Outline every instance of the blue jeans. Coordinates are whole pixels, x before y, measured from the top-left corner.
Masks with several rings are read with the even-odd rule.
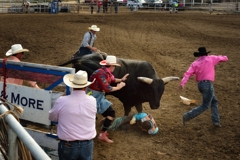
[[[92,140],[75,142],[67,142],[59,140],[61,141],[58,144],[58,152],[59,160],[92,160],[92,155],[93,151],[94,141]]]
[[[86,47],[81,47],[79,48],[78,57],[80,57],[88,54],[92,54],[95,53]]]
[[[210,82],[199,82],[198,84],[198,88],[202,95],[202,97],[203,101],[201,105],[195,108],[184,114],[184,117],[186,120],[187,121],[196,117],[205,111],[210,107],[211,109],[211,118],[213,123],[217,123],[220,124],[220,118],[218,108],[218,101],[215,95],[214,90],[213,84]]]

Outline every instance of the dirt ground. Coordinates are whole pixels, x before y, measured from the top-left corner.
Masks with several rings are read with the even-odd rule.
[[[159,77],[174,76],[178,76],[182,79],[183,74],[188,68],[191,62],[196,59],[192,54],[201,46],[205,46],[208,50],[213,51],[209,54],[224,55],[228,55],[229,61],[219,64],[216,68],[216,78],[214,84],[216,95],[219,101],[219,109],[221,117],[221,128],[214,128],[211,121],[210,110],[209,110],[192,120],[186,123],[185,128],[182,124],[182,114],[197,106],[201,103],[201,96],[197,88],[194,78],[190,79],[181,95],[189,98],[196,99],[197,103],[188,106],[181,103],[177,89],[180,81],[173,81],[167,85],[162,99],[160,108],[156,110],[151,110],[148,103],[144,103],[144,111],[152,114],[158,124],[159,130],[158,134],[154,135],[149,135],[135,128],[127,132],[119,130],[115,131],[110,131],[110,136],[114,141],[113,145],[100,142],[95,139],[94,156],[94,160],[127,160],[147,160],[145,159],[155,160],[164,159],[181,160],[192,159],[196,160],[217,159],[231,160],[240,158],[240,103],[239,99],[240,87],[240,62],[239,64],[240,56],[239,52],[240,40],[240,34],[239,30],[240,22],[240,15],[234,14],[210,14],[206,12],[194,12],[184,11],[177,14],[169,14],[168,12],[156,13],[142,13],[96,14],[92,15],[83,13],[77,14],[59,14],[55,15],[47,14],[4,14],[0,15],[0,56],[3,58],[12,44],[20,43],[32,52],[26,53],[22,61],[53,65],[57,65],[70,59],[72,55],[78,48],[82,40],[84,34],[92,24],[98,25],[102,29],[97,34],[97,40],[95,44],[101,51],[123,58],[150,61],[155,68]],[[119,100],[110,96],[108,98],[113,102],[117,117],[123,116],[123,107]],[[99,121],[102,116],[98,116],[97,125],[97,130],[100,130]],[[136,113],[136,111],[133,107],[131,114]]]

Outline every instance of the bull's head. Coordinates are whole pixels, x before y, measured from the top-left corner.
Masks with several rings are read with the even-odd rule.
[[[149,92],[151,92],[146,96],[150,97],[148,99],[150,106],[151,109],[156,109],[160,107],[160,102],[162,95],[164,91],[164,85],[168,83],[168,82],[173,80],[177,80],[181,79],[179,77],[175,77],[171,76],[172,77],[167,77],[160,79],[153,79],[145,77],[139,77],[137,78],[138,80],[143,82],[147,84],[149,84],[150,88]]]

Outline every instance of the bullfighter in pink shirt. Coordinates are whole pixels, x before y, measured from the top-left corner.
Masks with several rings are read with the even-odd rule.
[[[208,55],[209,51],[207,52],[205,47],[200,47],[199,49],[198,47],[198,52],[194,52],[194,57],[198,57],[190,66],[188,70],[184,73],[184,77],[183,77],[179,86],[180,91],[181,90],[185,87],[184,86],[191,76],[196,75],[196,79],[198,86],[198,88],[202,96],[203,101],[201,105],[195,108],[184,114],[183,115],[183,126],[188,121],[196,117],[205,111],[209,108],[211,108],[211,118],[214,126],[219,127],[221,127],[220,122],[220,118],[218,108],[218,101],[215,95],[213,83],[215,78],[215,68],[214,68],[218,63],[227,61],[229,57],[218,55],[220,56],[212,55]]]

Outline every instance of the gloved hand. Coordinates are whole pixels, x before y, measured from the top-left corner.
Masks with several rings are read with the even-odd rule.
[[[131,125],[136,123],[136,119],[137,118],[133,117],[130,122]]]

